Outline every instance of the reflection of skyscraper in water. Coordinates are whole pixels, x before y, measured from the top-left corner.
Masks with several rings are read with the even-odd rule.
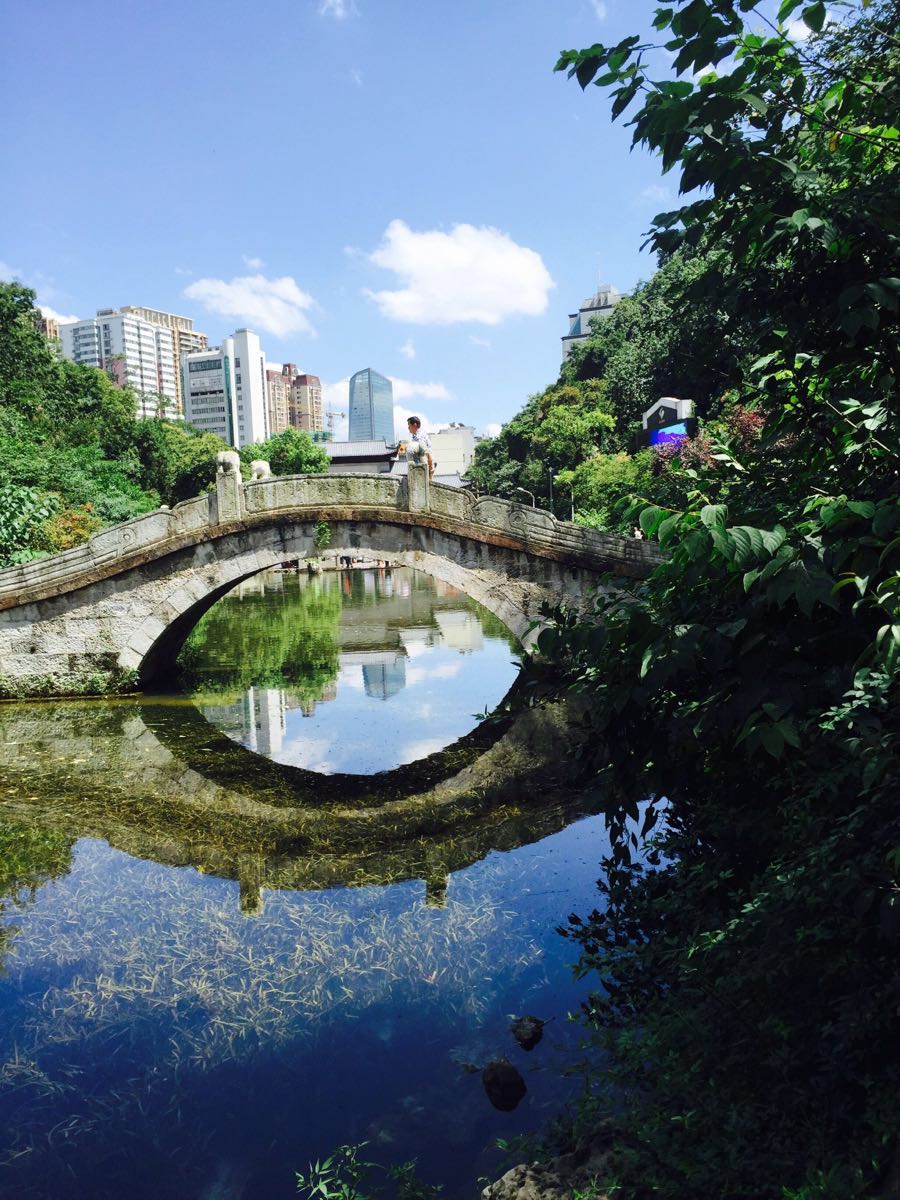
[[[380,661],[363,664],[362,669],[365,693],[368,697],[386,700],[400,692],[406,685],[406,657],[397,654],[392,661]]]
[[[245,744],[252,750],[262,755],[270,757],[281,749],[285,727],[285,694],[281,689],[253,687],[249,689],[244,698],[245,716]]]
[[[286,695],[281,689],[251,687],[235,702],[225,705],[202,705],[201,710],[206,718],[218,728],[253,752],[269,757],[278,753],[282,746],[286,722]]]

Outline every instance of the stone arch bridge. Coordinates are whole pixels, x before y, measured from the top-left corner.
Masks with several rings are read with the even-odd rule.
[[[134,690],[165,678],[192,627],[213,603],[240,581],[284,561],[318,556],[317,531],[327,522],[330,554],[365,554],[421,569],[462,589],[500,618],[527,645],[543,601],[581,605],[604,573],[635,579],[648,575],[658,559],[654,548],[639,540],[626,540],[560,521],[544,510],[429,483],[425,469],[411,465],[409,476],[298,476],[243,482],[237,473],[220,470],[214,492],[101,531],[82,546],[34,562],[0,570],[0,696],[84,694]]]

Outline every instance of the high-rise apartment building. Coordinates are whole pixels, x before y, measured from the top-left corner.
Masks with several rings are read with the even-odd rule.
[[[60,326],[58,319],[50,317],[42,313],[38,320],[38,326],[40,331],[47,340],[51,342],[58,343],[61,341]]]
[[[138,416],[178,415],[179,394],[175,374],[175,340],[172,330],[149,322],[134,313],[113,309],[100,309],[95,318],[61,325],[62,353],[67,359],[104,370],[118,386],[131,388],[138,396]]]
[[[285,363],[280,371],[270,369],[266,370],[268,408],[270,435],[282,432],[292,424],[290,417],[290,406],[293,377],[297,370],[295,364]]]
[[[259,337],[252,331],[243,329],[224,339],[221,346],[184,355],[182,359],[182,382],[186,420],[200,430],[216,433],[228,444],[238,447],[265,440],[270,434],[265,355],[260,346]]]
[[[349,441],[383,440],[389,444],[395,444],[393,412],[393,391],[391,381],[369,367],[351,376],[349,387]]]
[[[321,382],[317,376],[299,373],[296,364],[285,362],[280,372],[272,370],[267,371],[267,392],[270,427],[273,434],[289,428],[324,434],[324,419]]]
[[[291,389],[290,412],[290,422],[294,427],[311,432],[324,431],[324,418],[321,381],[316,375],[295,373]]]
[[[151,324],[170,329],[173,335],[175,358],[175,373],[177,393],[177,410],[179,415],[183,414],[181,357],[186,354],[208,349],[208,339],[206,334],[193,330],[193,319],[160,310],[138,306],[123,306],[120,311],[135,315]]]

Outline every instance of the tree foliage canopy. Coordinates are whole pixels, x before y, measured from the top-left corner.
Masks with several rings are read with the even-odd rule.
[[[900,1167],[897,1064],[900,919],[900,821],[895,798],[900,730],[900,504],[896,376],[898,349],[898,9],[895,3],[844,6],[829,25],[824,4],[785,0],[770,28],[748,0],[684,0],[657,11],[655,25],[673,64],[639,36],[562,54],[557,67],[611,92],[613,117],[628,115],[634,138],[680,175],[683,206],[656,218],[649,239],[667,260],[707,264],[683,295],[702,279],[724,321],[727,399],[697,445],[659,462],[627,514],[667,555],[652,578],[637,588],[604,590],[589,620],[561,610],[540,641],[530,680],[538,690],[559,674],[591,698],[584,754],[606,792],[613,847],[603,884],[605,910],[571,918],[565,932],[581,946],[581,970],[598,981],[584,1015],[611,1058],[583,1119],[608,1118],[616,1133],[615,1180],[623,1195],[825,1198],[880,1194]],[[576,378],[591,357],[610,394],[616,312],[573,365]],[[805,22],[810,37],[792,41],[785,26],[791,17]],[[673,362],[692,336],[675,328]]]
[[[102,371],[60,359],[40,330],[34,292],[17,283],[0,284],[0,566],[78,545],[102,526],[126,520],[165,503],[171,505],[203,493],[215,485],[217,454],[227,446],[216,434],[197,430],[182,421],[162,418],[138,419],[135,393],[115,386]],[[268,456],[277,475],[327,470],[328,457],[306,434],[291,429],[259,446],[246,447],[241,455],[247,460]]]
[[[239,451],[242,463],[248,466],[254,460],[268,461],[275,476],[325,472],[330,464],[327,452],[320,446],[314,443],[308,432],[290,428],[272,436],[265,441],[244,446]]]

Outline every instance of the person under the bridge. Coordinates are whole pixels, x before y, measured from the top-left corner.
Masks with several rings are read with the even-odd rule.
[[[427,434],[421,431],[421,421],[416,415],[410,415],[407,421],[409,440],[398,447],[398,453],[405,453],[408,462],[420,462],[423,457],[427,460],[430,479],[434,473],[434,464],[430,439]]]

